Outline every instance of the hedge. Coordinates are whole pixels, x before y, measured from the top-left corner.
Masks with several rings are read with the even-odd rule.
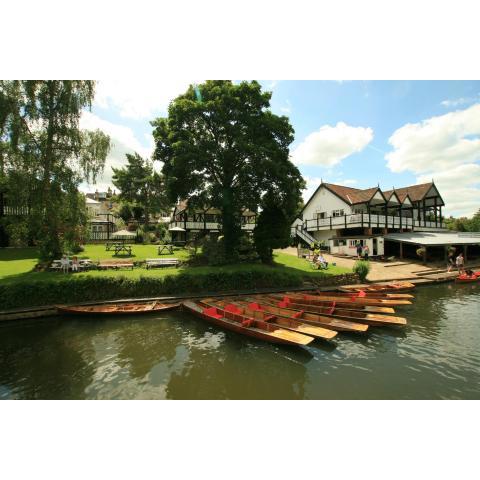
[[[153,277],[142,277],[133,279],[122,276],[114,277],[68,277],[64,279],[35,281],[0,285],[0,310],[45,305],[130,298],[155,297],[165,295],[184,295],[190,293],[234,291],[261,288],[271,288],[294,287],[302,285],[303,281],[303,276],[286,272],[271,271],[270,272],[253,271],[207,273],[203,274],[191,274],[185,273],[157,278]]]

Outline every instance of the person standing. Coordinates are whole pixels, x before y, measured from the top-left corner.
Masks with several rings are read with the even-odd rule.
[[[356,251],[357,251],[357,258],[360,259],[361,259],[363,248],[361,243],[358,243]]]
[[[447,266],[447,273],[450,273],[453,267],[455,266],[454,251],[450,250],[448,251]]]
[[[464,273],[464,260],[463,253],[460,253],[456,258],[456,264],[459,274]]]
[[[363,256],[365,261],[368,261],[369,259],[369,249],[368,245],[365,245],[363,249]]]

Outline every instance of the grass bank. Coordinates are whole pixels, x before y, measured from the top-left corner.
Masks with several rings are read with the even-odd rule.
[[[306,280],[320,285],[342,281],[342,277],[337,277],[351,272],[345,268],[333,266],[326,271],[312,270],[307,261],[284,253],[276,253],[274,265],[263,265],[258,263],[229,265],[218,267],[207,266],[171,268],[147,270],[143,268],[137,268],[133,270],[103,271],[94,270],[72,274],[65,274],[58,272],[37,272],[31,271],[37,262],[38,252],[34,249],[1,249],[0,254],[0,310],[32,306],[125,298],[146,297],[192,293],[249,290],[260,288],[284,288],[301,286]],[[103,245],[87,245],[84,252],[79,256],[97,261],[114,258],[110,252],[105,252]],[[137,261],[158,257],[155,245],[134,245],[132,259]],[[186,259],[189,254],[184,250],[177,250],[171,257]]]

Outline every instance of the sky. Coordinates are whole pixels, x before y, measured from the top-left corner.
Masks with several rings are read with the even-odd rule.
[[[447,215],[470,216],[480,208],[480,81],[284,81],[266,80],[260,82],[263,88],[272,92],[271,108],[274,113],[288,116],[295,131],[295,139],[290,148],[292,161],[298,166],[307,183],[303,199],[308,200],[321,181],[361,188],[376,186],[387,189],[427,182],[434,180],[446,204],[444,211]],[[99,128],[112,137],[113,147],[108,157],[104,174],[98,179],[96,185],[82,185],[82,191],[106,190],[111,184],[111,167],[126,165],[125,153],[137,152],[145,157],[152,154],[154,146],[150,121],[160,116],[166,116],[169,102],[187,89],[189,83],[201,83],[201,80],[152,80],[130,81],[98,81],[93,110],[82,113],[81,128],[93,129]]]

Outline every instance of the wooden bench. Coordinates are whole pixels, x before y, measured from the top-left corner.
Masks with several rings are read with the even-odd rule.
[[[118,242],[107,242],[105,245],[105,250],[108,251],[109,251],[115,248],[115,246],[119,244]]]
[[[134,265],[133,262],[102,262],[98,264],[98,268],[101,269],[115,269],[126,268],[130,268],[133,270]]]
[[[180,265],[180,261],[176,258],[166,258],[164,259],[146,259],[145,264],[146,262],[146,268],[166,267],[175,266],[176,268]]]

